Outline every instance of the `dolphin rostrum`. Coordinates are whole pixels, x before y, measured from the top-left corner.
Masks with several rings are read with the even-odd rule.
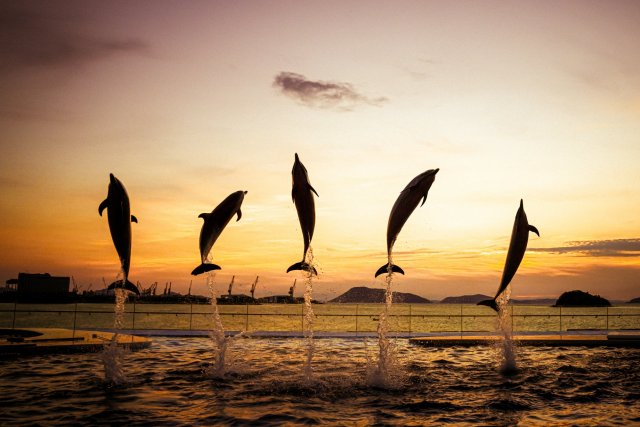
[[[516,214],[509,247],[500,285],[495,297],[493,299],[480,301],[476,305],[485,305],[490,307],[497,312],[499,311],[496,300],[506,289],[514,276],[524,256],[528,242],[529,232],[533,232],[540,237],[539,232],[535,226],[529,224],[523,206],[523,202],[521,198],[519,209]]]
[[[312,192],[319,197],[316,191],[310,184],[306,168],[300,161],[296,152],[294,165],[292,171],[292,198],[296,208],[303,236],[304,245],[302,261],[295,263],[288,268],[287,272],[294,270],[301,270],[308,271],[317,276],[317,270],[305,261],[308,249],[313,236],[315,225],[315,206]]]
[[[391,259],[392,249],[395,242],[402,228],[411,214],[415,209],[422,198],[422,206],[425,202],[430,188],[434,181],[439,169],[431,169],[416,176],[404,189],[400,194],[394,204],[391,210],[388,222],[387,233],[387,241],[388,263],[379,268],[374,276],[376,277],[389,271],[405,274],[402,268],[392,263]]]
[[[207,258],[211,249],[223,230],[229,222],[233,216],[237,214],[237,222],[242,218],[241,205],[247,191],[236,191],[223,200],[211,213],[201,213],[198,218],[203,218],[204,222],[201,229],[199,240],[199,246],[202,263],[192,271],[191,275],[198,275],[209,271],[222,269],[221,267],[215,264],[207,262]]]
[[[124,186],[113,174],[110,174],[110,180],[107,197],[99,206],[99,213],[101,217],[105,207],[108,211],[108,220],[111,236],[116,250],[120,259],[122,269],[124,276],[123,280],[113,282],[107,289],[123,288],[139,295],[139,291],[135,285],[128,280],[130,266],[131,252],[131,222],[138,222],[136,217],[130,214],[130,204],[128,195]]]

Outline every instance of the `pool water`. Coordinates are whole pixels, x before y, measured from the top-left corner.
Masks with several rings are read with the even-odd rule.
[[[351,339],[316,339],[311,379],[306,382],[303,370],[306,349],[304,339],[236,338],[231,345],[231,354],[227,354],[225,373],[220,377],[211,374],[213,344],[208,338],[155,338],[151,348],[127,354],[123,366],[127,381],[118,385],[105,383],[102,361],[98,354],[52,355],[0,361],[0,424],[84,425],[116,424],[139,425],[354,425],[625,425],[640,424],[640,351],[636,349],[536,347],[517,347],[518,373],[504,377],[499,371],[500,355],[497,347],[472,347],[428,348],[413,346],[403,339],[396,340],[398,366],[392,367],[393,384],[388,386],[375,385],[371,374],[377,349],[375,340]]]

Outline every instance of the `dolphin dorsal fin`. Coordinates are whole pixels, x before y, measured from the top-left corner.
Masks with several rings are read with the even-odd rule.
[[[202,213],[197,217],[202,218],[206,221],[210,214],[211,213]]]
[[[102,213],[104,209],[108,207],[108,199],[106,199],[100,203],[99,208],[99,215],[102,216]]]
[[[528,228],[529,231],[533,232],[540,237],[540,234],[538,230],[535,226],[531,225],[529,225]]]
[[[133,215],[131,215],[131,222],[138,223],[138,219]]]
[[[237,220],[235,221],[239,221],[241,219],[242,215],[241,209],[238,209],[237,212]]]
[[[314,193],[315,193],[318,198],[319,196],[317,192],[311,185],[310,183],[309,185],[309,189]]]

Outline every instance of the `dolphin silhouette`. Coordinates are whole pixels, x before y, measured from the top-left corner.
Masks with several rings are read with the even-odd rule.
[[[529,232],[533,232],[540,237],[539,232],[535,226],[529,224],[523,206],[523,200],[521,199],[519,208],[516,214],[509,247],[500,285],[495,297],[493,299],[480,301],[476,305],[482,305],[489,306],[497,312],[499,311],[496,300],[502,294],[509,284],[514,276],[524,256],[528,242]]]
[[[131,253],[131,222],[138,222],[136,217],[131,215],[129,197],[123,184],[111,173],[107,198],[100,204],[98,210],[101,217],[105,207],[108,211],[108,220],[111,236],[116,250],[120,259],[122,270],[124,274],[123,280],[113,282],[107,289],[123,288],[139,295],[140,293],[138,289],[132,282],[128,281]]]
[[[316,191],[310,184],[306,168],[300,161],[296,152],[292,173],[292,199],[295,204],[303,236],[304,245],[302,261],[296,263],[290,266],[286,271],[299,270],[310,271],[312,274],[317,275],[316,269],[305,261],[307,252],[314,233],[315,223],[315,206],[312,192],[319,197]]]
[[[410,215],[416,208],[422,198],[422,206],[425,202],[430,188],[434,181],[435,177],[440,168],[428,170],[418,175],[405,187],[396,200],[391,210],[388,222],[387,233],[387,241],[388,263],[379,268],[375,273],[375,277],[390,271],[404,274],[403,269],[392,263],[391,259],[392,249],[397,237]]]
[[[204,222],[202,226],[199,238],[199,246],[202,263],[192,271],[191,275],[198,275],[208,271],[217,270],[222,268],[215,264],[207,262],[207,257],[212,247],[222,232],[233,216],[237,214],[237,222],[242,218],[241,205],[248,191],[236,191],[227,197],[210,213],[201,213],[198,218],[203,218]]]

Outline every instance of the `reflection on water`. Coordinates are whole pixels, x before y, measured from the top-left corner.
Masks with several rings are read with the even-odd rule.
[[[1,424],[187,424],[316,424],[405,425],[409,424],[460,425],[632,425],[640,422],[640,369],[640,351],[635,349],[520,348],[520,368],[514,376],[504,377],[498,371],[492,351],[486,347],[432,349],[409,346],[405,340],[397,340],[398,358],[405,367],[405,375],[397,387],[390,389],[368,385],[366,351],[360,339],[316,339],[313,384],[304,383],[303,362],[299,356],[305,345],[304,339],[239,339],[235,344],[243,354],[245,369],[228,373],[224,379],[208,377],[204,372],[211,352],[208,339],[186,338],[156,338],[151,348],[131,354],[124,362],[129,381],[119,385],[106,385],[99,375],[99,363],[93,355],[55,355],[2,361],[0,365]]]

